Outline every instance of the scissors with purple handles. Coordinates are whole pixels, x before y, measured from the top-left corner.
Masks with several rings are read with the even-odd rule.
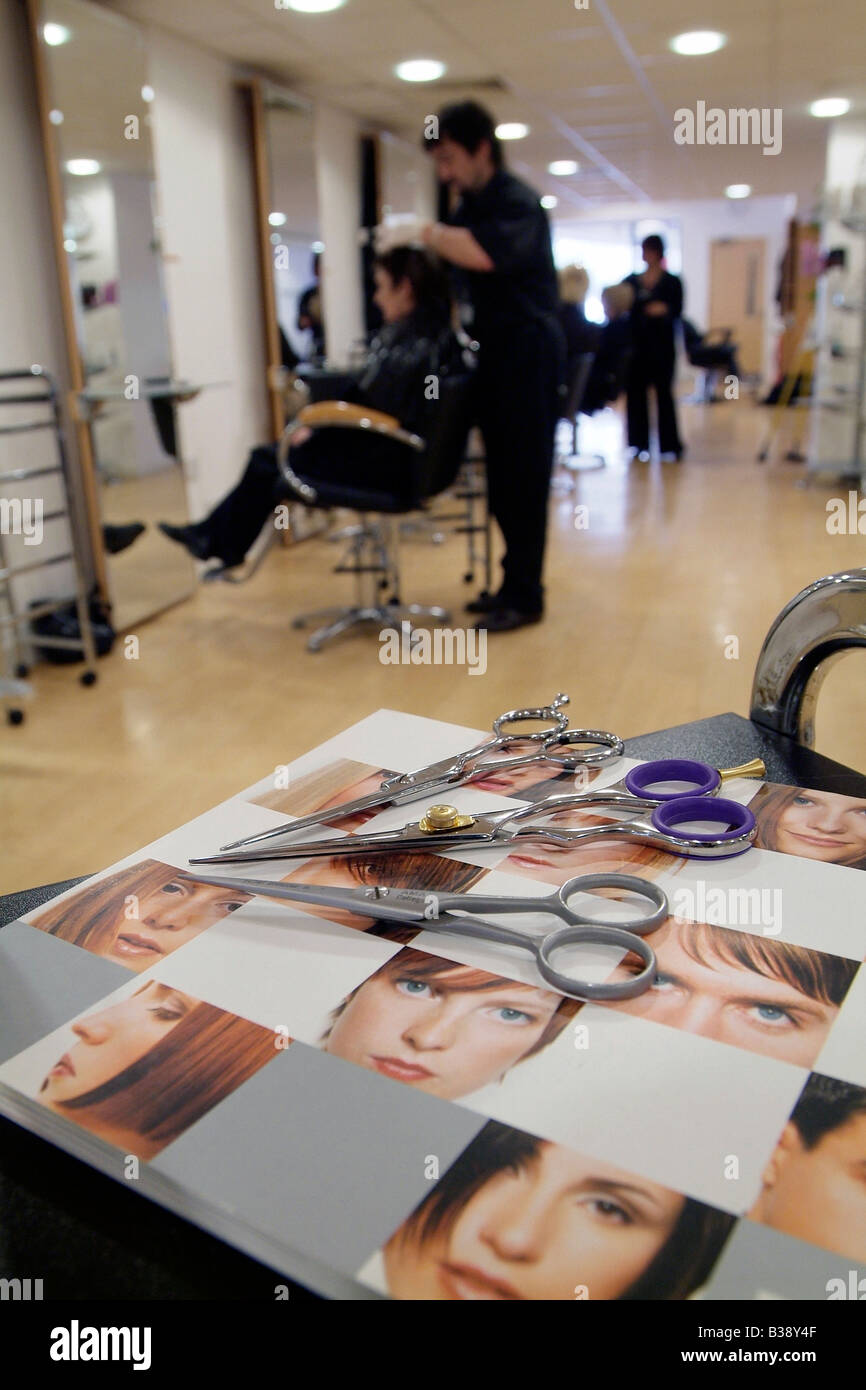
[[[379,919],[416,923],[425,930],[444,931],[498,944],[522,948],[533,954],[539,974],[553,989],[568,996],[586,1000],[608,1000],[634,997],[650,987],[658,970],[655,954],[643,936],[658,927],[669,914],[668,899],[661,888],[638,877],[613,873],[576,876],[551,895],[540,897],[510,897],[476,894],[438,893],[382,887],[345,888],[199,875],[184,873],[180,877],[240,892],[294,902],[336,907]],[[589,945],[614,946],[639,956],[644,968],[636,975],[616,982],[597,982],[581,979],[564,950]],[[611,888],[646,900],[650,909],[641,917],[616,922],[579,911],[570,903],[578,894]],[[496,923],[474,920],[474,913],[539,913],[556,918],[561,924],[542,934],[518,931]]]
[[[560,712],[562,706],[569,703],[569,696],[559,693],[548,706],[523,708],[506,711],[492,722],[493,738],[460,754],[403,774],[396,774],[383,780],[378,791],[338,806],[330,806],[303,817],[223,846],[221,850],[232,851],[373,808],[383,809],[389,806],[437,796],[441,793],[496,772],[534,764],[548,764],[549,776],[586,766],[597,765],[622,755],[624,743],[614,734],[600,730],[567,730],[568,717]],[[535,746],[534,752],[498,758],[488,756],[517,741],[531,741]],[[533,722],[543,724],[542,728],[530,733],[513,726]]]
[[[297,841],[272,847],[250,848],[191,859],[194,864],[351,855],[392,850],[427,851],[459,847],[470,849],[507,846],[527,839],[560,846],[575,846],[590,840],[619,837],[680,856],[699,858],[728,858],[747,851],[755,836],[755,819],[748,807],[715,795],[725,778],[762,774],[764,765],[757,762],[732,769],[716,770],[703,763],[683,760],[657,760],[632,769],[622,781],[606,789],[554,796],[528,806],[496,812],[463,813],[450,805],[433,805],[419,821],[391,830],[319,840]],[[566,827],[535,823],[563,811],[600,808],[631,813],[629,818],[598,826]],[[710,822],[714,830],[687,829],[696,821]]]

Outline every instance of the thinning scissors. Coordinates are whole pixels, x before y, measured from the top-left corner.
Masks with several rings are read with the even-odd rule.
[[[445,931],[503,945],[519,947],[532,953],[540,976],[559,993],[586,1000],[630,999],[651,986],[657,970],[656,955],[643,936],[658,927],[669,914],[667,897],[661,888],[638,877],[613,873],[575,876],[549,896],[518,898],[482,894],[430,893],[386,887],[345,888],[188,874],[180,877],[233,890],[282,900],[336,907],[385,920],[416,923],[425,930]],[[638,956],[645,967],[636,975],[615,983],[583,980],[567,965],[558,969],[553,959],[566,948],[598,944],[621,948]],[[643,916],[616,923],[577,911],[569,902],[573,897],[599,889],[616,889],[648,900],[651,910]],[[540,913],[557,918],[565,924],[538,935],[475,919],[467,914]]]
[[[626,797],[631,818],[600,825],[568,828],[528,823],[569,809],[583,810],[606,805],[604,791],[599,791],[589,803],[585,794],[558,795],[515,810],[474,814],[443,804],[431,806],[422,820],[391,830],[318,840],[191,858],[189,863],[198,864],[365,854],[393,850],[428,852],[446,848],[471,849],[508,846],[527,839],[560,846],[575,846],[590,840],[619,837],[676,855],[697,858],[727,858],[747,851],[757,830],[753,813],[740,803],[713,796],[676,795],[663,803],[651,798]],[[617,812],[623,808],[622,792],[613,792],[608,805]],[[719,827],[710,831],[686,828],[700,820]]]
[[[383,809],[389,806],[436,796],[445,791],[502,770],[546,762],[551,765],[551,775],[583,766],[592,766],[623,755],[623,743],[615,734],[599,730],[567,730],[568,717],[559,711],[570,700],[567,695],[559,693],[548,706],[523,708],[506,711],[492,722],[493,738],[452,758],[439,761],[407,773],[397,774],[383,780],[378,791],[344,804],[325,808],[283,825],[277,826],[221,847],[225,851],[235,850],[373,808]],[[518,740],[539,745],[535,752],[490,760],[488,755]],[[528,733],[518,728],[506,733],[504,726],[541,721],[547,727]],[[598,745],[594,750],[584,748],[588,744]]]

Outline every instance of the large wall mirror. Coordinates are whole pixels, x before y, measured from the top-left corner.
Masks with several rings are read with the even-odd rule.
[[[260,246],[260,263],[272,434],[277,439],[286,422],[284,390],[287,379],[299,370],[315,370],[325,360],[326,350],[319,279],[323,252],[319,217],[312,108],[301,97],[255,77],[242,83],[250,109]]]
[[[155,95],[149,85],[144,39],[136,25],[81,0],[41,0],[34,6],[48,157],[56,165],[55,195],[61,200],[58,258],[66,284],[67,341],[76,358],[72,374],[79,414],[89,440],[81,463],[92,472],[91,497],[97,498],[98,522],[92,532],[103,548],[96,569],[106,580],[115,628],[121,631],[190,594],[195,584],[190,556],[159,533],[159,518],[184,519],[187,514],[183,474],[178,452],[176,408],[187,388],[173,379],[164,287],[149,111]]]

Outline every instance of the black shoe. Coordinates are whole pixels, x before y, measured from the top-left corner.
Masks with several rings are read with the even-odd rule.
[[[476,631],[505,632],[513,630],[540,622],[543,616],[543,609],[532,612],[526,612],[507,607],[493,609],[486,618],[474,626]]]
[[[199,533],[194,526],[177,526],[163,522],[159,522],[158,527],[163,534],[171,540],[183,546],[194,558],[204,561],[211,557],[211,551],[209,541]]]
[[[146,528],[143,523],[131,523],[126,525],[103,525],[103,540],[107,552],[112,555],[119,554],[133,544]]]
[[[502,606],[503,601],[500,594],[491,594],[483,591],[478,597],[465,605],[465,611],[469,613],[478,614],[487,614]]]

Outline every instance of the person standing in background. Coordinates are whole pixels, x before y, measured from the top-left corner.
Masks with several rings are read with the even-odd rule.
[[[425,147],[431,150],[439,181],[452,187],[461,199],[447,224],[411,220],[378,229],[379,246],[419,240],[464,274],[474,312],[471,332],[480,345],[477,379],[478,418],[485,444],[489,504],[505,540],[501,589],[469,603],[467,611],[486,615],[478,627],[492,632],[512,630],[541,620],[544,603],[542,576],[554,441],[565,371],[565,344],[559,320],[559,300],[548,219],[536,192],[504,169],[501,148],[490,113],[473,101],[444,107],[425,134]]]
[[[681,459],[685,452],[678,429],[675,405],[672,392],[676,353],[675,332],[683,307],[683,289],[681,280],[666,270],[664,263],[665,249],[661,236],[651,235],[644,239],[641,250],[647,270],[629,275],[623,283],[632,286],[635,296],[631,312],[632,352],[627,375],[627,430],[629,448],[642,459],[649,459],[649,423],[648,395],[651,388],[656,397],[660,455]]]

